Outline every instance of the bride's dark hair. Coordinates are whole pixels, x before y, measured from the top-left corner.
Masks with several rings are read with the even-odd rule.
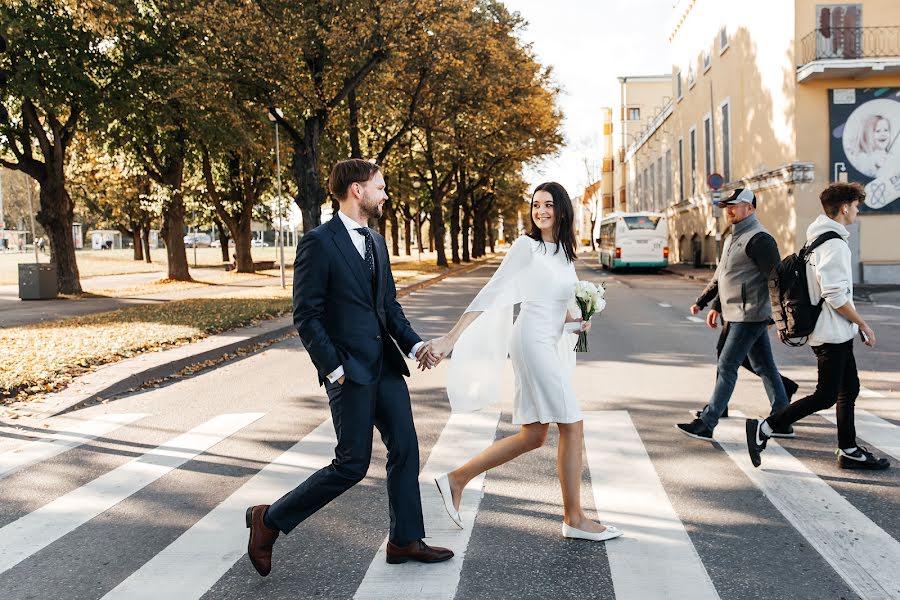
[[[555,253],[562,249],[568,261],[573,263],[576,259],[576,245],[574,221],[574,211],[571,199],[563,186],[555,182],[546,182],[537,186],[532,195],[532,202],[529,213],[532,223],[531,231],[526,235],[544,244],[540,229],[534,221],[531,209],[536,193],[543,190],[553,197],[554,219],[553,235],[558,244]]]

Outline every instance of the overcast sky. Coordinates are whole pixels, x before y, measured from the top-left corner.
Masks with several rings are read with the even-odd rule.
[[[553,67],[556,81],[563,89],[559,104],[565,116],[564,129],[567,144],[557,157],[547,160],[526,175],[532,186],[546,180],[556,180],[565,186],[572,196],[580,195],[586,182],[582,145],[583,138],[597,138],[602,131],[601,107],[616,107],[619,97],[618,75],[650,75],[670,73],[667,36],[673,2],[669,0],[503,0],[509,8],[519,13],[530,23],[522,38],[531,43],[538,58],[542,63]]]

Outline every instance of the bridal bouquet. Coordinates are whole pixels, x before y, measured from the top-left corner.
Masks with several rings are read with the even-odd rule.
[[[587,281],[578,281],[575,286],[575,298],[581,312],[581,316],[584,322],[590,320],[593,315],[600,312],[605,308],[606,304],[604,297],[605,292],[605,288],[603,284],[596,285]],[[578,340],[574,350],[577,352],[586,352],[589,350],[586,332],[580,332],[578,336]]]

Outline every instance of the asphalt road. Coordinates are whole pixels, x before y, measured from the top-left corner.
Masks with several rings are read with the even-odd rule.
[[[452,546],[458,556],[446,564],[386,566],[379,550],[386,538],[388,516],[384,479],[385,452],[378,438],[368,478],[276,543],[273,574],[260,579],[247,560],[243,510],[250,503],[267,503],[332,458],[327,404],[309,360],[296,338],[188,379],[49,420],[47,428],[0,428],[0,598],[416,598],[669,598],[776,599],[900,598],[900,493],[900,467],[877,473],[840,471],[834,462],[835,427],[821,415],[797,425],[798,438],[767,449],[762,469],[754,472],[738,439],[740,419],[723,420],[715,445],[692,440],[673,429],[704,404],[713,386],[716,332],[686,317],[699,284],[670,275],[646,273],[610,275],[586,260],[578,267],[580,278],[608,282],[608,306],[590,334],[591,353],[580,355],[574,385],[586,417],[587,453],[582,490],[583,504],[627,534],[606,544],[564,540],[560,535],[562,508],[556,473],[556,433],[543,448],[487,473],[481,497],[477,489],[467,492],[467,530],[457,531],[438,505],[428,474],[465,456],[470,448],[516,432],[510,421],[511,371],[502,374],[507,385],[498,419],[450,416],[445,395],[446,364],[409,380],[420,444],[426,525],[433,542]],[[857,404],[867,417],[859,435],[878,452],[900,454],[900,310],[860,304],[879,337],[878,349],[856,348],[865,395]],[[442,334],[449,328],[493,270],[486,267],[452,278],[403,299],[407,314],[423,338]],[[779,365],[808,392],[816,379],[812,351],[775,345]],[[730,409],[750,415],[766,414],[768,406],[760,380],[741,374]],[[60,442],[45,441],[54,432],[68,433]]]

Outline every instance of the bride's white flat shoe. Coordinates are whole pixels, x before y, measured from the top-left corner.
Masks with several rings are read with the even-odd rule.
[[[562,534],[564,538],[581,539],[600,542],[610,540],[619,537],[624,533],[613,526],[607,526],[603,532],[596,533],[583,531],[570,526],[564,522],[562,526]]]
[[[447,474],[442,474],[434,479],[440,494],[445,508],[449,516],[460,529],[463,529],[463,524],[459,512],[454,508],[452,500],[452,493]]]

